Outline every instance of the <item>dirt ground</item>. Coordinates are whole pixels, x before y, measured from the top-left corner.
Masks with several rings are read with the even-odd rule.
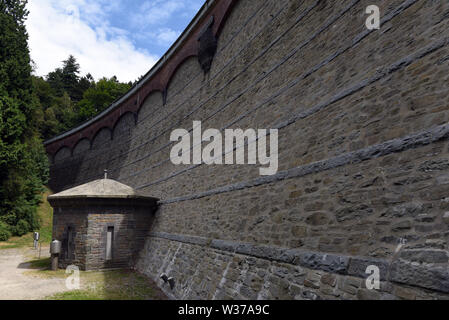
[[[59,278],[47,278],[31,277],[23,274],[34,269],[27,262],[38,258],[36,251],[29,249],[9,249],[5,250],[0,250],[0,300],[38,300],[50,295],[61,292],[68,291],[65,285],[65,279]],[[49,257],[49,249],[43,247],[41,251],[41,258]]]
[[[64,270],[53,271],[49,270],[50,256],[48,247],[43,247],[39,257],[38,252],[29,248],[13,249],[0,249],[0,300],[39,300],[43,299],[50,300],[166,300],[167,298],[154,281],[143,275],[131,270],[109,270],[86,272],[80,270],[80,290],[71,290],[66,287],[66,280],[68,276]]]

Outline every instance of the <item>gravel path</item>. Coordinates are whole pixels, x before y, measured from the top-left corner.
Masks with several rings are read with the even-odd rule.
[[[33,258],[35,253],[31,250],[19,249],[10,249],[6,250],[0,250],[0,300],[38,300],[50,295],[60,292],[67,291],[65,284],[65,279],[58,278],[46,279],[25,275],[24,272],[32,270],[26,262],[38,258]],[[48,248],[42,248],[42,253],[41,258],[49,257]]]

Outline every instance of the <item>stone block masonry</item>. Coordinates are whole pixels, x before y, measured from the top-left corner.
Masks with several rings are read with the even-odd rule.
[[[76,265],[83,270],[95,270],[119,268],[133,268],[137,262],[137,258],[143,245],[152,221],[151,216],[146,208],[138,207],[124,209],[116,206],[112,207],[103,206],[96,210],[91,208],[90,210],[84,208],[64,210],[64,213],[55,214],[54,219],[54,228],[53,235],[55,239],[59,239],[63,242],[59,265],[60,268],[65,268],[69,265]],[[114,227],[114,239],[113,256],[111,261],[106,261],[106,238],[108,225]],[[68,241],[67,234],[67,227],[71,227],[73,232],[74,250],[73,257],[67,256],[65,241]]]
[[[99,117],[68,134],[49,140],[46,145],[51,160],[51,185],[56,192],[102,177],[103,169],[108,169],[112,178],[133,187],[141,193],[161,199],[153,224],[145,233],[145,245],[134,266],[156,280],[169,297],[180,299],[448,299],[449,295],[449,138],[449,2],[417,0],[349,0],[345,1],[295,0],[216,0],[205,7],[165,59],[124,98]],[[279,171],[273,176],[260,177],[257,165],[174,165],[170,160],[170,134],[175,129],[192,127],[192,121],[201,121],[203,129],[270,128],[279,130]],[[365,8],[377,4],[381,12],[381,30],[367,30]],[[375,264],[380,270],[380,290],[366,289],[366,268]],[[176,284],[173,290],[158,277],[163,273],[175,278]],[[208,41],[201,46],[199,40],[205,31]]]
[[[104,179],[96,180],[63,192],[49,196],[48,200],[54,209],[53,222],[53,238],[62,242],[59,267],[65,268],[69,265],[75,265],[83,270],[93,270],[117,268],[133,268],[145,243],[145,238],[151,228],[158,199],[141,195],[130,187],[107,178],[107,172]]]

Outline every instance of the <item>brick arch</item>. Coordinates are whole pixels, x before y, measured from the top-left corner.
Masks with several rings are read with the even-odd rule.
[[[208,10],[196,23],[189,26],[189,32],[182,35],[169,51],[169,55],[163,57],[157,65],[157,69],[151,70],[145,75],[143,80],[129,91],[125,98],[120,99],[119,102],[112,106],[100,117],[76,128],[67,133],[54,138],[44,143],[48,154],[54,157],[61,147],[66,146],[72,150],[79,141],[85,138],[92,141],[96,135],[102,128],[107,127],[113,130],[120,119],[125,113],[129,112],[134,113],[136,118],[138,113],[147,97],[154,91],[161,91],[165,100],[167,88],[172,78],[180,66],[189,58],[198,56],[199,46],[199,37],[202,33],[204,28],[210,23],[212,16],[214,23],[212,27],[213,36],[218,37],[233,7],[238,0],[220,0],[215,2],[206,10]]]
[[[134,125],[137,125],[137,115],[135,112],[129,111],[127,111],[120,115],[120,116],[115,122],[112,129],[112,140],[115,140],[116,138],[116,133],[117,127],[122,120],[127,116],[131,115],[134,119]]]
[[[72,158],[75,154],[75,152],[78,146],[82,145],[80,144],[86,141],[89,143],[89,147],[88,150],[90,150],[92,146],[92,140],[91,140],[88,138],[81,138],[83,139],[79,139],[78,141],[72,149],[71,152]]]
[[[112,136],[113,132],[112,128],[108,126],[104,126],[96,130],[96,131],[91,140],[91,148],[94,148],[94,143],[95,145],[96,140],[101,132],[104,130],[110,131],[109,132],[110,136],[110,140],[112,140]]]
[[[183,59],[179,61],[179,63],[174,67],[169,76],[165,85],[164,98],[164,104],[166,103],[168,92],[169,89],[171,84],[172,84],[173,80],[178,72],[185,64],[187,62],[191,59],[193,58],[197,58],[198,56],[195,54],[191,54],[193,55],[190,55],[183,57]],[[200,66],[198,60],[196,60],[198,64],[199,68]]]
[[[150,92],[143,98],[136,111],[137,118],[137,122],[138,122],[142,119],[140,119],[141,113],[142,110],[144,105],[151,96],[156,93],[160,93],[161,95],[162,100],[161,101],[163,105],[164,94],[164,90],[154,90]]]
[[[162,83],[157,79],[156,79],[145,85],[140,91],[136,99],[136,106],[135,110],[136,112],[141,109],[142,106],[145,101],[153,92],[157,91],[161,92],[164,97],[165,85]]]
[[[62,160],[67,159],[72,157],[72,155],[73,149],[66,145],[62,145],[64,146],[59,147],[55,153],[54,154],[53,158],[53,162],[57,162],[60,160]],[[60,159],[57,157],[65,150],[69,156],[64,157]]]
[[[177,55],[173,58],[164,67],[161,72],[156,75],[154,79],[143,88],[137,98],[138,103],[137,104],[136,112],[141,109],[142,105],[149,95],[155,91],[162,91],[163,101],[164,106],[166,102],[166,97],[168,86],[171,80],[181,65],[188,59],[193,57],[197,57],[198,46],[197,43],[190,43],[182,53]]]

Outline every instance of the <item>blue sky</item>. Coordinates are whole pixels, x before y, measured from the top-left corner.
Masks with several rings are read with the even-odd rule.
[[[176,40],[204,3],[205,0],[71,0],[30,0],[28,6],[30,13],[27,23],[31,56],[36,65],[36,75],[44,76],[61,65],[61,61],[66,59],[69,54],[74,54],[81,66],[81,74],[91,73],[96,80],[103,76],[110,77],[115,75],[122,81],[133,81],[148,71]]]

